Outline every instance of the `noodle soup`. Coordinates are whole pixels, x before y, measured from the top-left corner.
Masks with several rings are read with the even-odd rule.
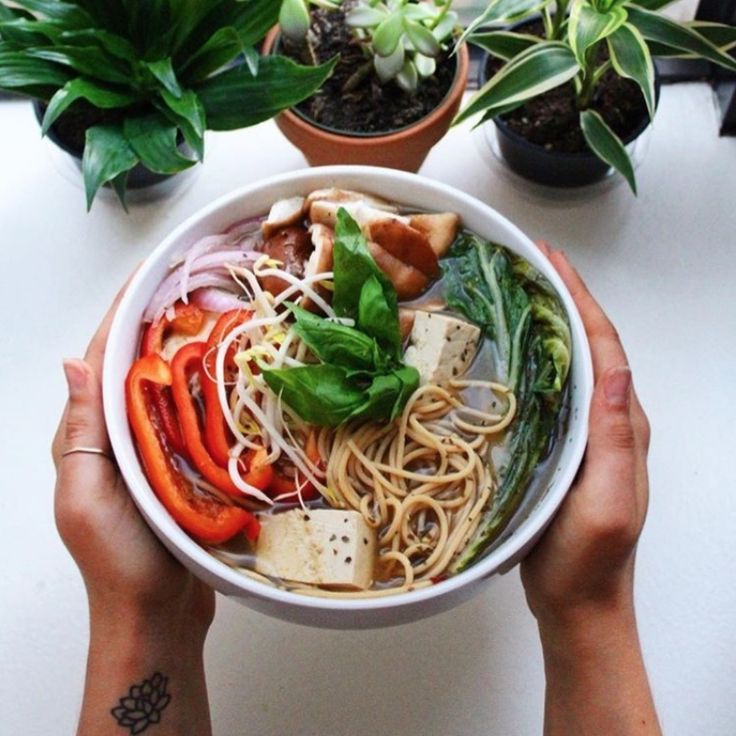
[[[264,217],[248,219],[194,244],[172,268],[147,307],[138,360],[131,367],[125,387],[129,419],[145,471],[153,490],[180,526],[222,561],[264,581],[309,595],[351,597],[389,595],[432,585],[471,566],[490,549],[521,504],[536,469],[550,453],[564,404],[572,344],[566,314],[550,284],[527,262],[468,231],[454,212],[405,212],[376,194],[327,188],[275,203]]]

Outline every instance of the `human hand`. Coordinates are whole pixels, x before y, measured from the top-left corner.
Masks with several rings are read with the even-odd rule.
[[[160,621],[164,627],[180,621],[189,632],[204,636],[214,616],[214,592],[192,575],[172,557],[151,532],[135,506],[113,459],[104,419],[101,388],[102,365],[108,332],[121,292],[90,343],[84,360],[66,360],[64,365],[69,391],[69,398],[52,445],[52,454],[57,472],[55,512],[57,526],[63,540],[79,567],[87,589],[92,617],[119,619],[121,615],[131,615],[150,621]],[[75,447],[99,448],[107,454],[66,453]]]
[[[648,499],[648,486],[646,462],[649,442],[648,422],[634,391],[627,359],[615,329],[563,254],[542,243],[540,247],[565,282],[580,312],[591,347],[595,380],[589,420],[589,440],[583,464],[577,478],[554,520],[538,544],[522,563],[521,574],[529,606],[542,627],[575,624],[590,617],[591,612],[625,612],[629,618],[633,617],[633,582],[635,549],[645,519]]]

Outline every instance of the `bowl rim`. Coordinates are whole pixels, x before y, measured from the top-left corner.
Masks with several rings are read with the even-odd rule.
[[[589,345],[580,315],[568,290],[555,270],[530,239],[515,225],[489,205],[453,186],[412,173],[372,166],[339,165],[301,169],[264,178],[223,195],[194,213],[169,233],[148,256],[133,275],[120,301],[111,325],[103,367],[103,400],[105,417],[111,444],[132,497],[153,531],[165,542],[174,546],[197,571],[203,570],[228,587],[228,594],[269,600],[289,607],[351,612],[405,607],[441,597],[508,569],[519,560],[552,519],[573,481],[583,457],[588,438],[588,417],[593,385],[593,371]],[[226,211],[262,189],[282,185],[318,188],[318,183],[306,185],[306,181],[321,179],[333,185],[341,179],[366,178],[366,190],[379,191],[381,182],[391,181],[419,187],[447,197],[449,210],[452,203],[461,202],[466,209],[479,211],[515,237],[518,243],[505,246],[518,254],[519,242],[529,251],[519,253],[541,271],[556,289],[568,314],[575,351],[582,351],[572,361],[580,370],[574,390],[579,397],[577,432],[564,438],[571,442],[570,459],[554,477],[544,495],[511,536],[490,553],[465,570],[430,586],[402,593],[375,597],[341,598],[299,594],[258,580],[238,571],[215,557],[180,528],[158,500],[143,473],[128,426],[122,385],[115,385],[115,358],[123,343],[121,338],[129,312],[136,309],[141,299],[138,292],[174,244],[207,217]],[[407,194],[407,203],[411,204],[414,194]],[[131,451],[135,462],[129,462]]]

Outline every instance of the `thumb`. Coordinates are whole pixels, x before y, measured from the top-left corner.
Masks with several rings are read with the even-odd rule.
[[[89,364],[80,359],[64,360],[64,370],[68,386],[69,398],[66,417],[60,439],[60,455],[75,448],[95,448],[111,454],[104,418],[100,381]],[[66,459],[71,459],[75,455],[68,455]]]
[[[624,365],[605,370],[596,384],[591,405],[589,438],[582,475],[577,485],[577,491],[582,494],[590,516],[588,520],[594,531],[619,539],[631,527],[636,507],[636,437],[630,414],[630,404],[632,396],[632,384],[630,368]]]

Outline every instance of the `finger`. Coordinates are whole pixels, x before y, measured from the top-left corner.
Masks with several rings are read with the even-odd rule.
[[[538,248],[548,259],[552,252],[552,249],[549,243],[546,240],[540,239],[534,242]]]
[[[553,251],[549,258],[568,289],[579,310],[590,345],[595,376],[600,378],[607,369],[628,364],[627,358],[616,329],[589,291],[581,278],[561,251]]]
[[[643,518],[640,501],[637,495],[637,482],[640,465],[638,458],[641,450],[631,418],[632,386],[630,369],[625,365],[607,369],[596,384],[591,405],[589,438],[583,472],[576,491],[583,496],[588,524],[597,535],[609,537],[613,541],[633,544],[639,532]]]
[[[60,433],[60,441],[57,449],[61,459],[75,461],[89,457],[76,454],[64,456],[64,453],[76,447],[92,447],[110,453],[111,450],[104,419],[100,380],[87,362],[76,359],[64,361],[64,370],[68,385],[69,399]]]
[[[105,348],[111,324],[120,302],[133,276],[137,271],[139,266],[137,266],[116,295],[111,305],[94,335],[88,346],[85,356],[85,360],[89,365],[97,376],[101,376],[104,358]]]

